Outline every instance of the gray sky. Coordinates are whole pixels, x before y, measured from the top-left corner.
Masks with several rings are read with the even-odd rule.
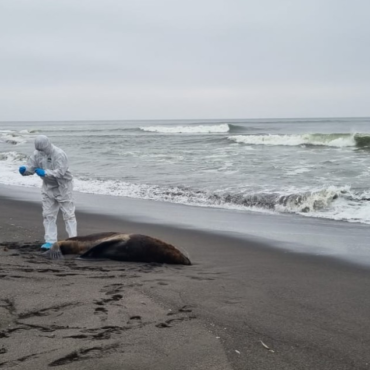
[[[0,120],[133,119],[321,117],[336,116],[370,116],[370,0],[145,0],[0,0]]]

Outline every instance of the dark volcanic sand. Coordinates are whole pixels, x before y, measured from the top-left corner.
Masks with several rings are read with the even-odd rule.
[[[328,259],[285,252],[230,237],[132,222],[96,215],[78,214],[79,234],[112,231],[147,234],[171,243],[190,254],[193,266],[176,266],[105,261],[86,262],[69,258],[56,262],[45,260],[31,243],[42,241],[43,233],[40,205],[0,198],[0,369],[17,369],[111,369],[311,369],[370,369],[370,315],[370,270]],[[66,237],[61,219],[59,223],[60,238]]]

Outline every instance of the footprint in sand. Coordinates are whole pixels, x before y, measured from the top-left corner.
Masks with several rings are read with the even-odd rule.
[[[104,288],[100,291],[108,295],[114,295],[122,291],[122,289],[124,285],[122,284],[116,283],[118,284],[111,284],[104,286]]]
[[[131,316],[128,321],[127,323],[129,324],[136,323],[141,323],[141,316],[137,315],[135,316]]]
[[[49,364],[50,367],[66,365],[71,363],[85,360],[95,358],[100,358],[108,356],[112,353],[117,351],[118,347],[118,343],[102,347],[98,346],[87,348],[81,348],[68,354],[65,356],[58,359],[54,361]]]
[[[108,313],[108,310],[106,308],[102,307],[97,307],[99,308],[95,308],[95,314],[102,313]]]

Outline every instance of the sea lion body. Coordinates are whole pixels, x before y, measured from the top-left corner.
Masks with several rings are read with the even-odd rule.
[[[155,238],[149,236],[138,234],[128,234],[113,232],[94,234],[83,236],[78,236],[54,243],[50,250],[45,253],[47,257],[54,259],[60,258],[66,254],[74,254],[79,255],[83,259],[107,259],[123,261],[152,262],[162,263],[191,265],[190,261],[185,255],[172,245]]]

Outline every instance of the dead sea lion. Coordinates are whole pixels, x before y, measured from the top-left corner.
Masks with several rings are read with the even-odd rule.
[[[66,254],[74,254],[79,255],[83,259],[107,259],[123,261],[150,262],[191,265],[190,260],[181,252],[173,246],[158,239],[149,236],[138,234],[128,234],[113,232],[107,232],[83,236],[79,236],[56,242],[44,255],[49,258],[54,259],[62,258]]]

